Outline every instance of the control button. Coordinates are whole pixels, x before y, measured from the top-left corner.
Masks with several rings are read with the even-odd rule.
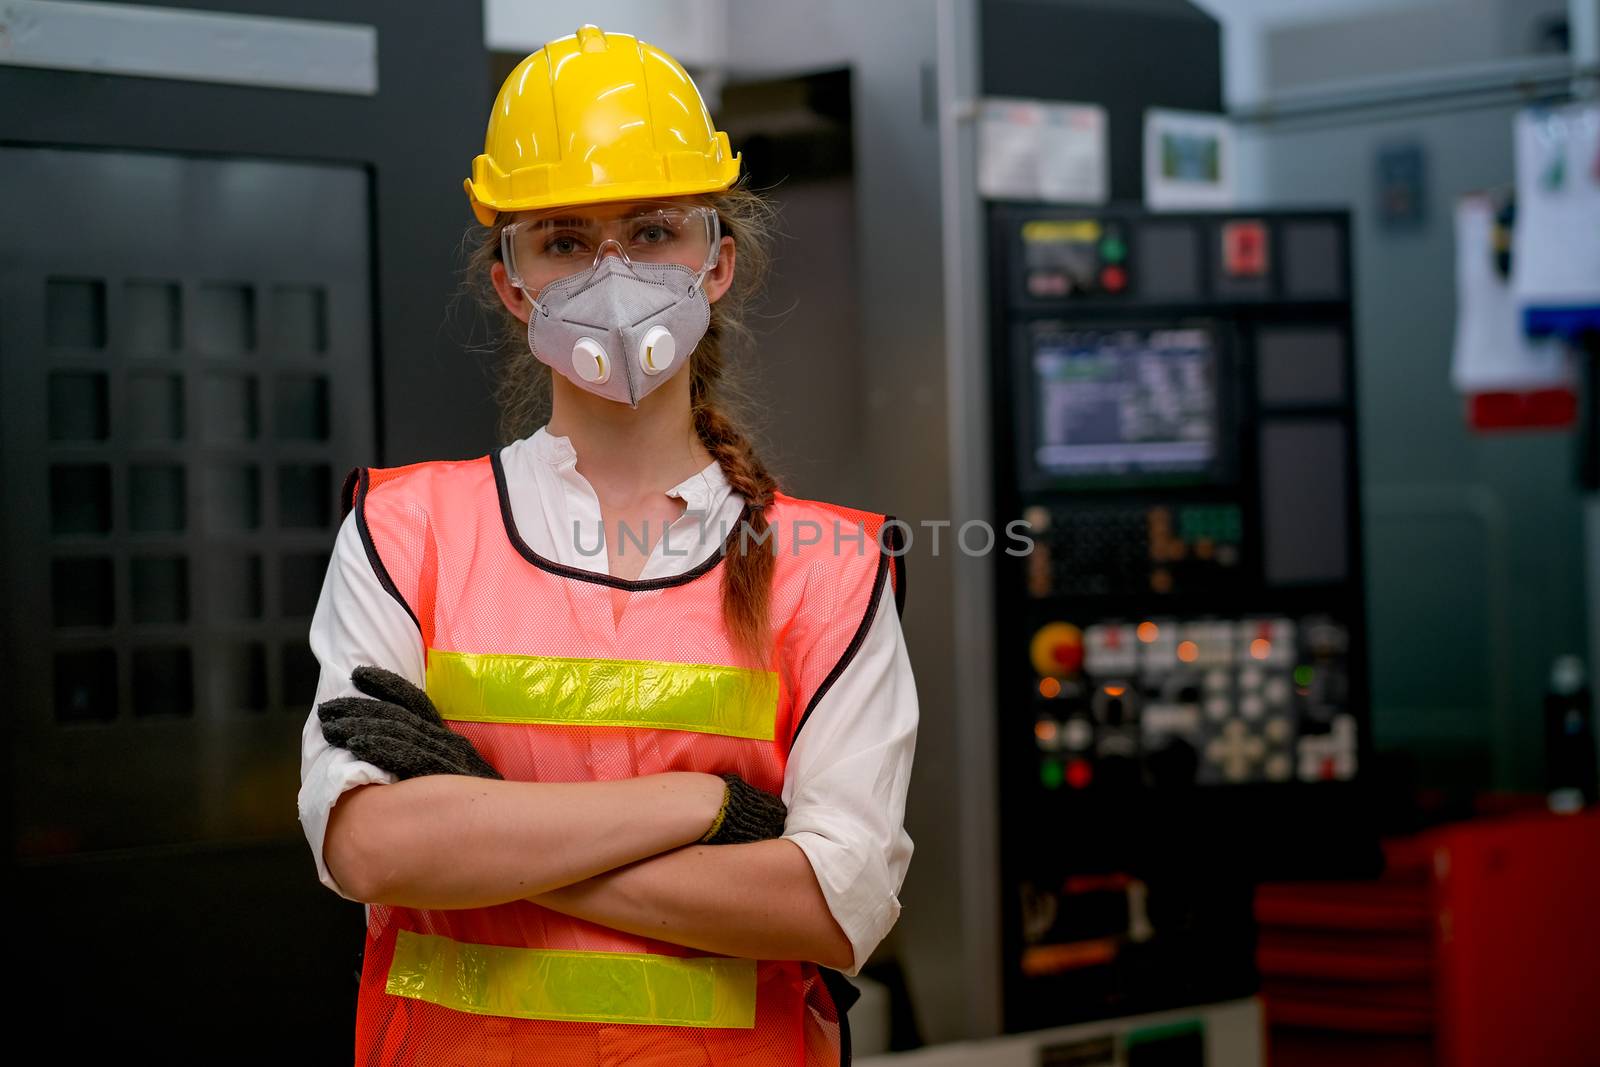
[[[1304,781],[1348,780],[1354,777],[1356,768],[1356,751],[1355,722],[1351,716],[1342,714],[1334,717],[1329,733],[1302,736],[1298,742],[1299,776]]]
[[[1267,273],[1269,258],[1268,238],[1265,224],[1258,220],[1240,220],[1227,223],[1222,229],[1223,270],[1231,277],[1239,279],[1264,277]]]
[[[1263,694],[1267,702],[1274,707],[1281,707],[1289,704],[1290,694],[1290,688],[1288,679],[1282,675],[1275,675],[1265,683]]]
[[[1267,739],[1277,744],[1284,744],[1289,740],[1291,732],[1291,726],[1288,719],[1281,717],[1274,717],[1266,722],[1263,731]]]
[[[1224,728],[1221,737],[1213,739],[1207,746],[1206,754],[1208,759],[1219,766],[1224,777],[1230,781],[1239,782],[1249,778],[1253,769],[1265,756],[1265,745],[1261,738],[1252,734],[1240,720],[1232,720]]]
[[[1086,759],[1073,759],[1067,764],[1065,775],[1067,784],[1073,789],[1085,789],[1093,780],[1093,767]]]
[[[1041,763],[1040,774],[1041,784],[1047,789],[1059,789],[1063,781],[1063,769],[1060,760],[1055,758],[1047,758]]]
[[[1042,718],[1036,721],[1035,729],[1036,739],[1040,748],[1046,751],[1054,751],[1060,747],[1059,727],[1055,720],[1047,718]]]
[[[1042,676],[1068,677],[1077,674],[1082,666],[1084,657],[1083,634],[1079,628],[1068,623],[1054,622],[1040,628],[1034,635],[1030,644],[1030,658],[1035,671]]]
[[[1225,669],[1215,668],[1208,671],[1205,676],[1205,687],[1208,693],[1226,692],[1229,688],[1230,676]]]
[[[1293,765],[1289,756],[1284,753],[1278,753],[1268,758],[1264,768],[1265,774],[1268,779],[1274,781],[1286,781],[1291,777]]]
[[[1205,703],[1206,716],[1214,720],[1220,721],[1228,718],[1231,710],[1228,698],[1219,696],[1208,699]]]
[[[1240,713],[1245,719],[1252,720],[1259,719],[1265,712],[1265,703],[1258,694],[1250,694],[1243,697],[1240,702]]]
[[[1093,728],[1087,720],[1080,718],[1075,718],[1067,721],[1064,725],[1062,733],[1065,748],[1074,751],[1082,751],[1088,749],[1093,741]]]
[[[1100,284],[1103,290],[1109,293],[1120,293],[1126,288],[1128,279],[1126,270],[1119,266],[1107,266],[1102,271],[1100,277]]]
[[[1102,242],[1100,248],[1100,254],[1103,261],[1110,264],[1115,264],[1123,261],[1127,253],[1127,247],[1121,237],[1113,234],[1106,237]]]

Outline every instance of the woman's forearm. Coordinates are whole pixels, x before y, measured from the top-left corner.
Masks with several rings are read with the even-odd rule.
[[[755,959],[801,959],[844,970],[854,963],[851,943],[833,918],[805,853],[790,840],[779,839],[741,845],[691,846],[649,859],[535,897],[536,904],[615,929],[712,953]]]
[[[490,906],[552,890],[697,840],[705,833],[722,802],[724,784],[713,775],[669,773],[611,782],[551,783],[510,782],[449,775],[430,775],[387,785],[363,786],[341,796],[330,817],[323,853],[330,871],[347,894],[365,902],[438,909]]]

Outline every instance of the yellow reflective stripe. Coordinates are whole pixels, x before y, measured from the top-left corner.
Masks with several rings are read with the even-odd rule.
[[[385,992],[475,1014],[565,1021],[749,1029],[755,1025],[756,971],[753,960],[716,957],[677,958],[645,954],[514,948],[458,942],[445,937],[399,930]]]
[[[470,722],[657,728],[771,741],[775,738],[778,685],[776,672],[725,666],[630,660],[586,659],[494,654],[477,654],[429,649],[425,688],[445,719]]]

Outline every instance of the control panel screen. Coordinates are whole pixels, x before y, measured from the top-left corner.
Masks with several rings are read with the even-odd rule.
[[[1036,470],[1047,477],[1071,480],[1205,478],[1218,468],[1219,411],[1217,389],[1217,344],[1215,334],[1206,327],[1081,329],[1042,322],[1035,327],[1031,356],[1036,418],[1032,460]]]

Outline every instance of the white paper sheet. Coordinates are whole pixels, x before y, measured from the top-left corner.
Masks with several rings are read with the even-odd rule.
[[[1516,119],[1517,220],[1513,260],[1514,290],[1521,307],[1579,308],[1600,306],[1600,104],[1586,103],[1559,108],[1523,111]]]
[[[1088,204],[1105,204],[1109,189],[1106,110],[1097,105],[1064,104],[1032,100],[990,98],[983,101],[980,111],[978,174],[979,193],[986,198],[1041,200]]]
[[[1522,392],[1571,386],[1574,377],[1566,347],[1556,339],[1531,339],[1523,332],[1521,311],[1510,285],[1494,266],[1493,233],[1496,204],[1489,196],[1475,195],[1462,198],[1456,207],[1456,257],[1457,303],[1456,331],[1451,373],[1452,383],[1461,393]]]

